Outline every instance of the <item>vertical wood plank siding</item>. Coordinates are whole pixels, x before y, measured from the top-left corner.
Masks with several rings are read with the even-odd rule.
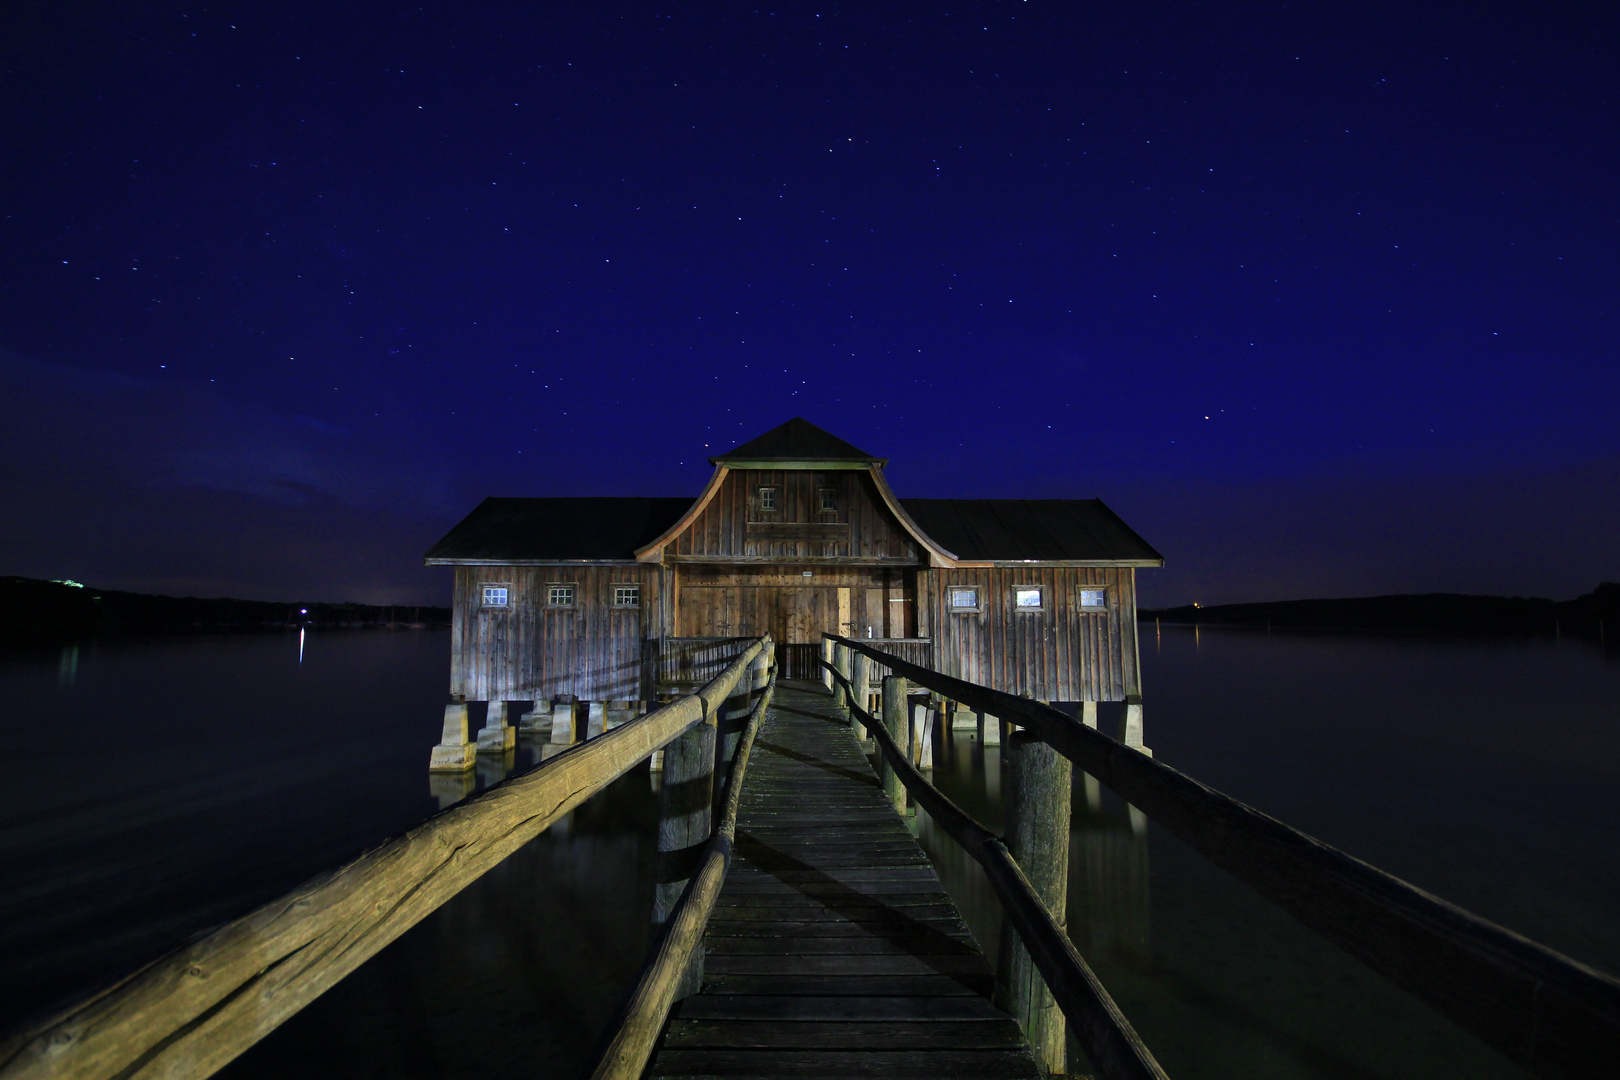
[[[708,506],[665,549],[670,556],[750,557],[789,560],[829,558],[885,558],[913,561],[917,558],[916,543],[882,505],[868,474],[863,471],[741,470],[730,473]],[[758,505],[760,487],[775,488],[776,510],[765,510]],[[819,510],[819,491],[833,490],[837,508],[831,511]],[[799,525],[807,539],[786,539],[783,533]]]
[[[515,567],[457,567],[452,632],[451,695],[462,700],[550,700],[562,693],[593,701],[650,698],[669,661],[656,643],[677,637],[719,639],[770,634],[780,647],[817,646],[823,631],[875,639],[920,639],[918,662],[970,681],[1044,700],[1116,701],[1140,691],[1133,568],[1039,567],[929,569],[916,543],[884,506],[865,471],[739,470],[729,474],[707,507],[665,548],[666,564],[569,564]],[[947,588],[969,584],[981,589],[981,612],[952,615],[944,604]],[[1046,605],[1040,612],[1017,612],[1013,593],[1018,586],[1041,586]],[[642,591],[638,609],[612,608],[614,584],[638,584]],[[571,609],[547,606],[547,587],[554,583],[573,584],[577,600]],[[1103,586],[1109,599],[1103,612],[1081,612],[1079,589]],[[482,585],[506,585],[510,602],[504,610],[482,608]],[[761,487],[775,488],[776,509],[759,506]],[[820,509],[821,491],[833,492],[835,509]]]
[[[521,700],[548,701],[562,693],[590,700],[631,700],[643,698],[642,641],[660,613],[662,576],[655,565],[568,565],[550,566],[457,566],[452,617],[452,649],[451,696],[466,700]],[[640,605],[635,608],[613,608],[613,585],[640,585]],[[502,584],[509,589],[506,609],[485,609],[481,603],[484,584]],[[571,607],[549,607],[548,590],[552,584],[574,585],[576,603]]]
[[[920,574],[937,669],[947,674],[1038,699],[1116,701],[1141,691],[1136,639],[1134,569],[1107,567],[1001,567],[977,569],[936,569]],[[981,610],[976,613],[950,613],[945,600],[951,586],[976,586],[980,591]],[[1036,585],[1043,589],[1044,610],[1020,613],[1014,606],[1016,588]],[[1107,590],[1107,608],[1100,613],[1080,610],[1080,589],[1099,586]]]

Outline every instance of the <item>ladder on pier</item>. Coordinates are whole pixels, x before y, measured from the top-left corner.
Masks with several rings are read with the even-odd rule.
[[[919,845],[887,799],[848,724],[819,685],[780,682],[750,757],[738,821],[734,861],[704,936],[705,964],[702,991],[676,1005],[648,1076],[728,1076],[1039,1077],[1039,1071],[1016,1021],[989,1001],[994,974]]]

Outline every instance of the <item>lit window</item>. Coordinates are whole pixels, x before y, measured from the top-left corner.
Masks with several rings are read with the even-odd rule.
[[[1106,610],[1106,588],[1082,588],[1080,592],[1080,605],[1083,610]]]
[[[969,587],[953,587],[948,590],[948,604],[951,611],[956,612],[975,612],[979,610],[979,594],[977,588]]]
[[[1015,606],[1018,610],[1029,611],[1038,611],[1044,609],[1043,598],[1043,590],[1039,587],[1021,587],[1015,589]]]
[[[818,493],[819,501],[819,509],[822,511],[836,511],[837,507],[837,493],[835,488],[821,488]]]
[[[758,491],[758,506],[760,510],[773,511],[777,509],[776,496],[776,487],[760,487]]]
[[[619,584],[613,586],[613,607],[618,608],[638,608],[640,604],[640,586],[632,584]]]
[[[553,584],[548,587],[548,606],[557,607],[568,607],[573,606],[575,599],[575,586],[571,584]]]
[[[506,607],[508,603],[508,587],[503,585],[490,585],[486,584],[482,588],[484,607]]]

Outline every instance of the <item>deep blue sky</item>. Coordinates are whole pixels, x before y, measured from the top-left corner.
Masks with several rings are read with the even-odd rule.
[[[443,602],[447,585],[418,555],[485,494],[697,494],[708,457],[797,414],[890,461],[901,496],[1103,497],[1168,556],[1168,567],[1141,575],[1148,603],[1437,590],[1572,595],[1620,572],[1620,363],[1614,307],[1620,256],[1620,17],[1612,5],[1454,4],[519,4],[100,5],[16,2],[0,10],[0,351],[0,570],[165,591]]]

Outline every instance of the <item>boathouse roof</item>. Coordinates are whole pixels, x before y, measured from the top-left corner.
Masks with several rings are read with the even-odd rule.
[[[488,497],[424,555],[428,564],[473,562],[504,563],[514,561],[633,561],[635,550],[657,538],[691,506],[692,498],[590,497],[527,498]]]
[[[861,468],[886,465],[887,459],[879,458],[865,452],[800,417],[796,417],[729,452],[710,459],[711,464],[738,467],[802,466],[811,465],[838,468]]]
[[[900,499],[900,503],[920,529],[942,547],[964,561],[998,561],[1079,562],[1114,561],[1162,564],[1163,557],[1099,499],[1071,500],[972,499]]]

